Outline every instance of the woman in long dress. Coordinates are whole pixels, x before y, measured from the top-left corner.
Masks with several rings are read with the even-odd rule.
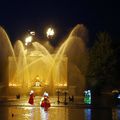
[[[46,111],[50,106],[50,103],[48,93],[44,92],[42,99],[41,97],[40,105],[42,108],[43,106]]]
[[[29,99],[28,103],[32,105],[34,104],[34,92],[35,91],[31,90]]]

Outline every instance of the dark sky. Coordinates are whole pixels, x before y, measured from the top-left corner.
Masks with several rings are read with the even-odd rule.
[[[105,31],[109,33],[114,40],[118,41],[120,38],[120,11],[119,4],[115,2],[117,1],[115,0],[98,0],[94,1],[90,0],[76,0],[72,1],[64,0],[18,0],[5,0],[1,0],[0,5],[0,25],[5,28],[10,38],[13,42],[17,39],[22,39],[22,37],[28,29],[31,30],[35,30],[38,35],[39,36],[43,37],[45,32],[46,28],[51,25],[56,29],[57,35],[57,39],[63,38],[66,34],[68,34],[73,27],[78,24],[83,24],[88,28],[91,42],[97,32]]]

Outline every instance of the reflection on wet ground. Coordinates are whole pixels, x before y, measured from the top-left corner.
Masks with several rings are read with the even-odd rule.
[[[103,109],[99,108],[100,109],[81,108],[73,107],[50,107],[46,112],[43,108],[39,107],[19,107],[15,106],[13,107],[1,107],[0,112],[0,119],[3,120],[120,120],[120,109],[111,109],[107,108]]]
[[[92,105],[86,105],[81,101],[84,99],[78,98],[80,99],[76,98],[75,99],[74,103],[70,103],[67,105],[62,104],[64,103],[57,104],[57,97],[51,97],[51,107],[46,111],[42,108],[41,108],[39,104],[40,100],[40,97],[35,97],[35,104],[33,105],[28,104],[28,97],[22,97],[22,98],[18,100],[13,97],[8,100],[6,100],[2,99],[2,100],[0,103],[0,120],[120,120],[120,104],[119,104],[115,106],[112,103],[111,97],[109,96],[99,96],[97,98],[93,98],[92,101]],[[61,99],[59,100],[61,101],[65,100],[63,99],[65,98]]]

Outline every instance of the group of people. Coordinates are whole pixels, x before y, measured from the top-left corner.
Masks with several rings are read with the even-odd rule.
[[[50,106],[49,96],[47,92],[44,92],[44,93],[40,101],[40,106],[45,108],[46,111]],[[34,104],[34,96],[35,98],[34,91],[32,89],[30,92],[30,95],[28,103],[32,105]]]

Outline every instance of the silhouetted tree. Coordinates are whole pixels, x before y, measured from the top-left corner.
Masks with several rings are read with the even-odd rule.
[[[87,85],[90,87],[100,91],[103,88],[107,86],[111,86],[114,85],[115,77],[115,70],[116,72],[115,68],[116,62],[114,51],[111,46],[111,40],[110,36],[107,33],[103,32],[105,33],[100,33],[98,34],[97,39],[94,44],[92,48],[90,49],[89,56],[89,65],[87,75]]]
[[[120,88],[120,44],[117,45],[113,47],[115,47],[115,53],[117,62],[116,63],[116,82],[115,86],[116,88]]]

